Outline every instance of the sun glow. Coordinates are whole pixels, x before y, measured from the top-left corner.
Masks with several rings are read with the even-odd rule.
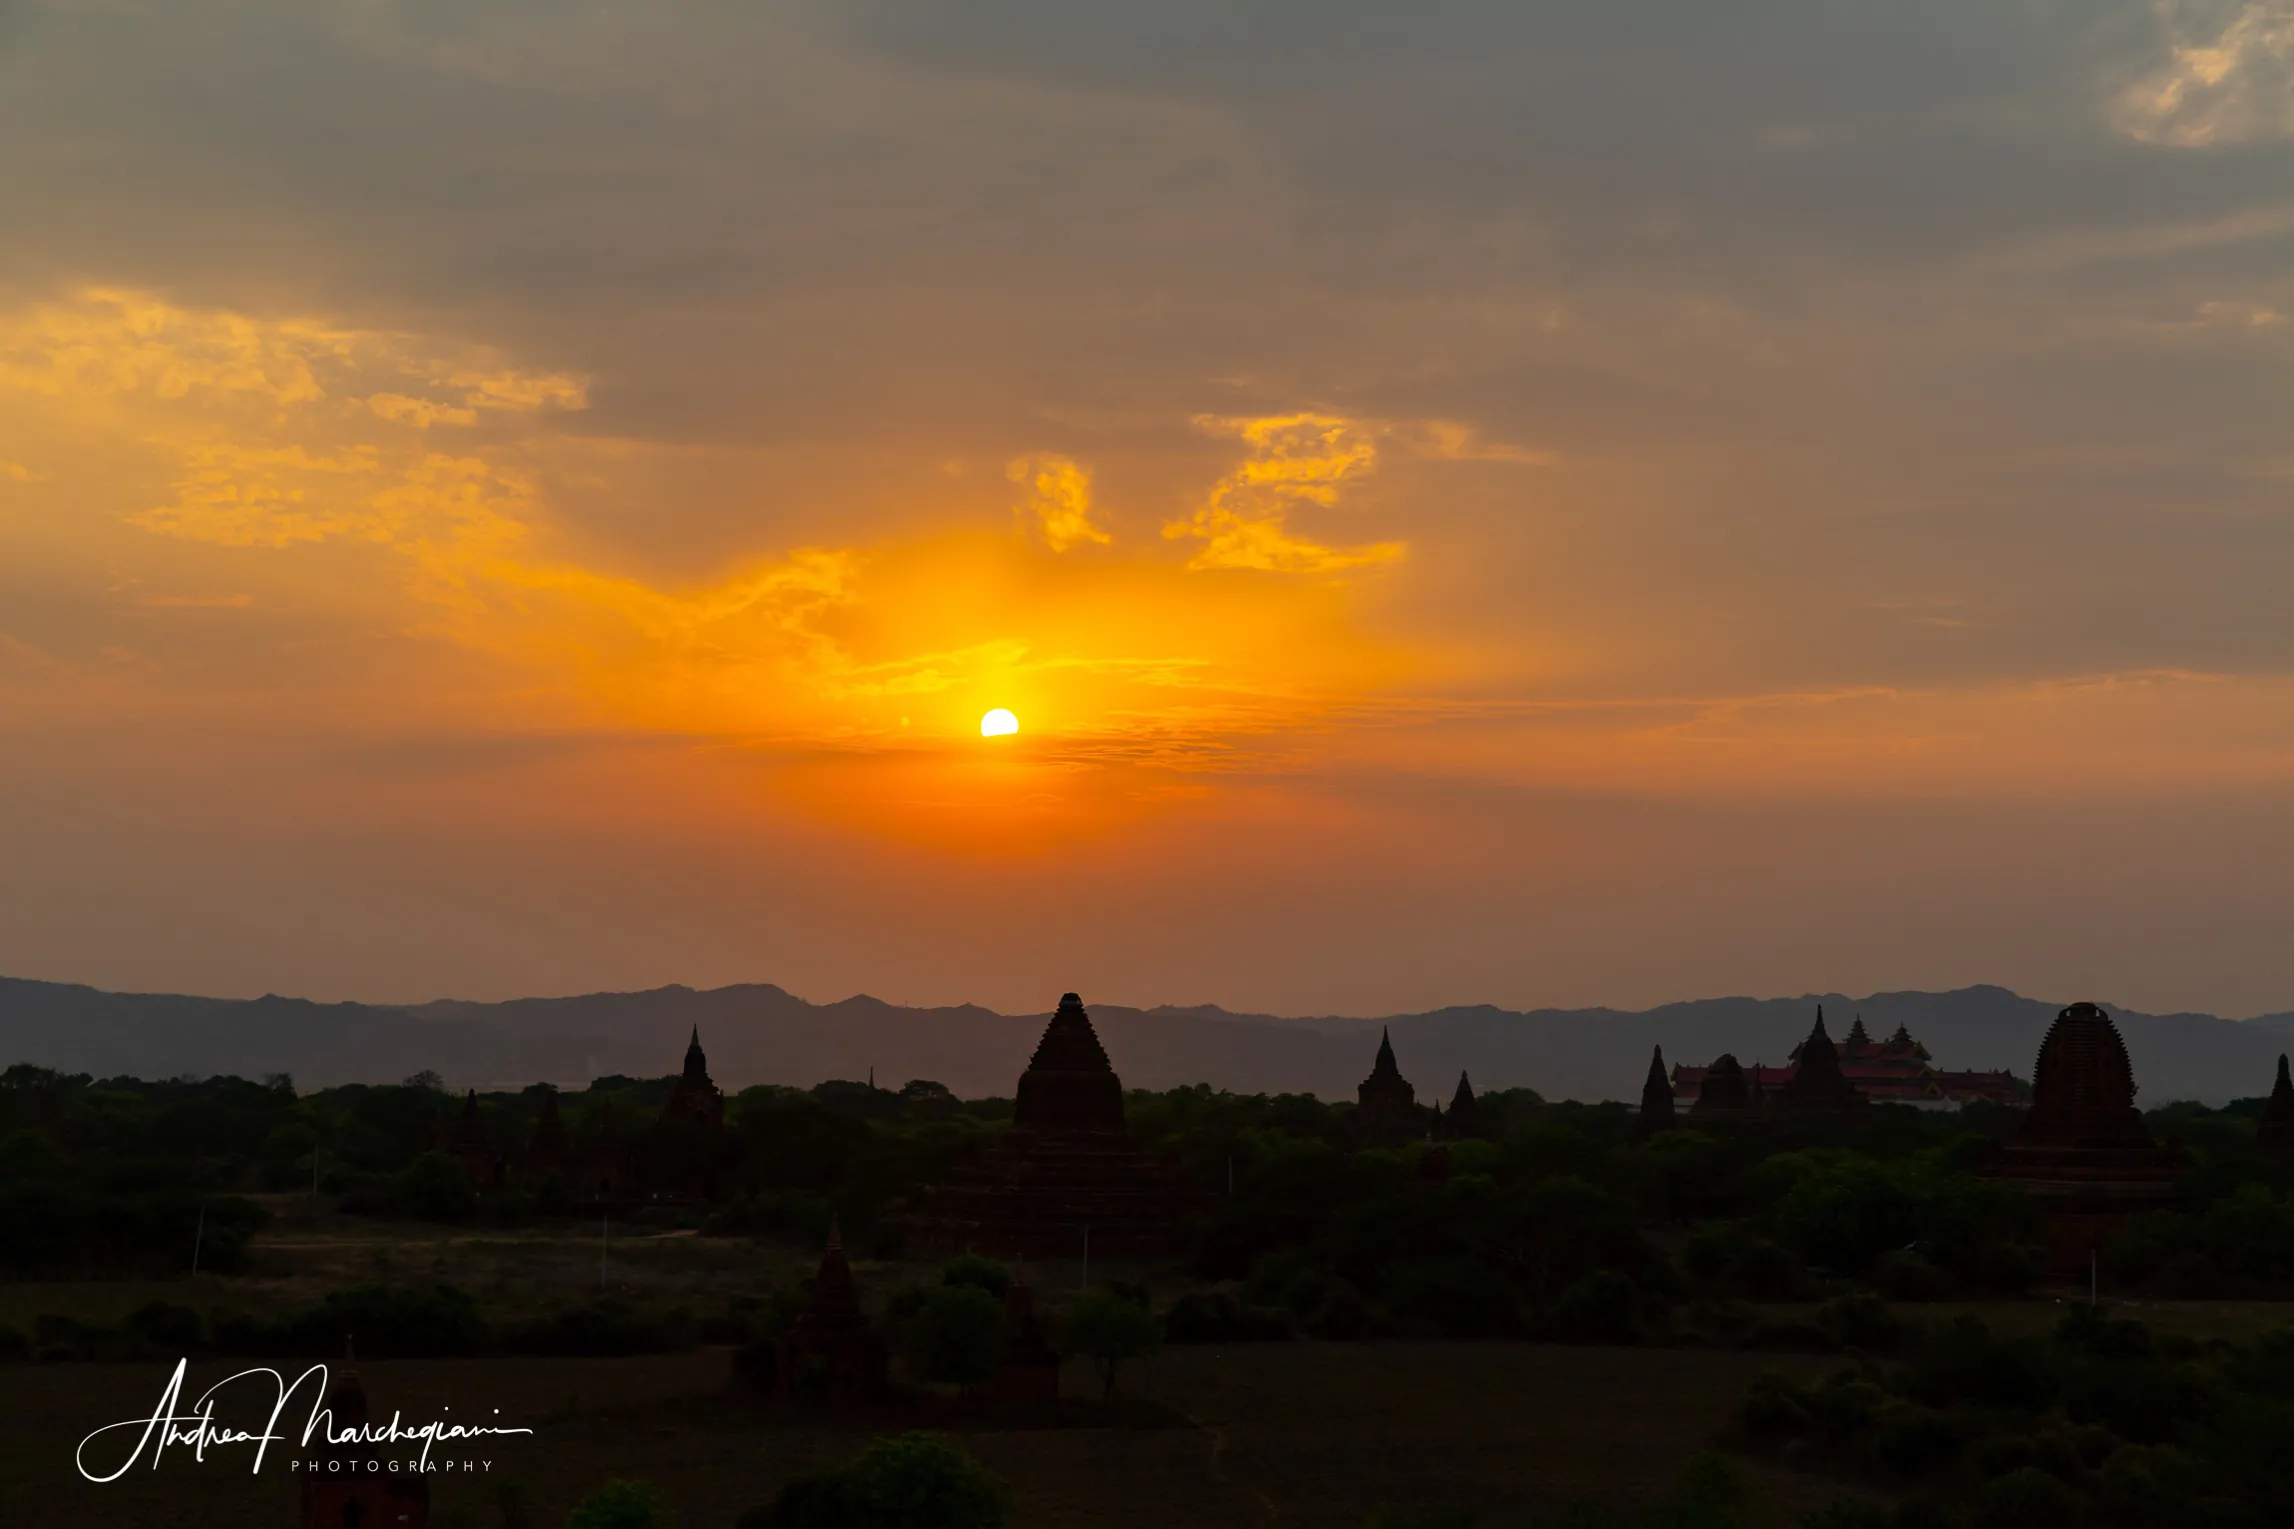
[[[1004,708],[996,708],[987,712],[981,719],[980,732],[983,737],[1014,735],[1018,730],[1018,722],[1014,712]]]

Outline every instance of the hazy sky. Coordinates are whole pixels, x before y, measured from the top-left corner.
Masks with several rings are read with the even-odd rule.
[[[1058,993],[1310,1012],[2003,983],[2046,997],[2247,1013],[2294,1004],[2294,0],[2200,3],[1052,0],[0,2],[0,973],[118,986],[399,1000],[765,979],[803,994],[1046,1008]]]

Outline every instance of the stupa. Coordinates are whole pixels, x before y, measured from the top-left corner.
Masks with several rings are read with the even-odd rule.
[[[661,1118],[663,1122],[673,1122],[714,1131],[723,1125],[724,1103],[722,1093],[710,1077],[696,1024],[692,1031],[681,1074],[663,1108]]]
[[[2256,1125],[2256,1142],[2265,1154],[2282,1161],[2294,1161],[2294,1078],[2290,1078],[2288,1057],[2282,1053],[2277,1061],[2275,1084]]]
[[[570,1179],[575,1175],[577,1159],[572,1141],[563,1123],[556,1088],[544,1086],[540,1113],[522,1163],[523,1176],[530,1185],[555,1179]]]
[[[1659,1133],[1673,1129],[1678,1124],[1672,1085],[1664,1065],[1661,1046],[1654,1046],[1650,1068],[1644,1083],[1639,1114],[1632,1133],[1632,1140],[1645,1141]]]
[[[1827,1033],[1822,1009],[1819,1005],[1811,1032],[1796,1051],[1791,1076],[1767,1098],[1770,1111],[1786,1116],[1849,1115],[1868,1107],[1869,1099],[1843,1073],[1838,1050]],[[1852,1033],[1859,1045],[1869,1044],[1859,1018]]]
[[[1384,1029],[1371,1073],[1358,1087],[1358,1105],[1355,1120],[1357,1131],[1364,1141],[1389,1143],[1409,1139],[1418,1133],[1419,1120],[1413,1088],[1399,1072],[1389,1033]]]
[[[1085,1251],[1115,1255],[1157,1255],[1174,1250],[1180,1222],[1197,1207],[1198,1197],[1181,1187],[1174,1172],[1141,1150],[1125,1128],[1122,1087],[1076,993],[1064,994],[1016,1088],[1013,1124],[1000,1143],[952,1171],[946,1182],[926,1192],[903,1221],[911,1235],[928,1250],[946,1253],[973,1251],[997,1257],[1075,1257]]]
[[[1479,1104],[1466,1071],[1462,1070],[1448,1110],[1437,1117],[1436,1136],[1446,1140],[1463,1140],[1481,1138],[1485,1133]]]
[[[864,1403],[880,1399],[887,1391],[888,1350],[883,1337],[862,1311],[858,1290],[836,1225],[833,1221],[807,1307],[795,1320],[781,1346],[776,1376],[783,1400]]]
[[[462,1163],[473,1186],[482,1191],[496,1187],[501,1177],[502,1161],[490,1140],[482,1119],[475,1089],[467,1091],[464,1109],[454,1129],[441,1137],[441,1149]]]
[[[2014,1137],[1995,1150],[1984,1171],[2019,1184],[2038,1200],[2046,1216],[2049,1274],[2065,1279],[2086,1276],[2091,1259],[2130,1216],[2172,1204],[2177,1181],[2189,1166],[2187,1153],[2155,1143],[2134,1104],[2137,1089],[2125,1044],[2105,1011],[2093,1003],[2077,1003],[2061,1011],[2043,1040],[2035,1065],[2033,1105]]]
[[[325,1438],[315,1434],[302,1454],[301,1523],[304,1529],[425,1529],[429,1521],[429,1485],[422,1474],[391,1470],[377,1444],[359,1440],[335,1444],[334,1437],[365,1427],[369,1420],[368,1401],[346,1341],[345,1369],[331,1381],[323,1401]]]

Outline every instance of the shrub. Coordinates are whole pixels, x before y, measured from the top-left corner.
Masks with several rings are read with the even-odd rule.
[[[933,1435],[911,1433],[875,1442],[849,1462],[800,1475],[787,1482],[770,1506],[753,1510],[739,1520],[739,1529],[1002,1529],[1011,1511],[1009,1489],[968,1453]]]
[[[432,1150],[420,1155],[393,1181],[392,1202],[401,1213],[422,1220],[453,1222],[465,1218],[476,1206],[476,1194],[467,1169],[460,1160],[442,1151]]]
[[[1815,1314],[1815,1323],[1836,1345],[1873,1352],[1890,1352],[1900,1346],[1906,1334],[1906,1327],[1885,1302],[1868,1293],[1855,1293],[1837,1297],[1820,1305]]]
[[[1552,1312],[1550,1326],[1556,1336],[1567,1342],[1631,1344],[1640,1340],[1642,1295],[1628,1278],[1613,1270],[1598,1270],[1579,1279],[1562,1296]]]
[[[667,1504],[655,1488],[641,1481],[621,1480],[611,1482],[579,1504],[568,1519],[568,1529],[668,1529],[671,1519]]]
[[[1007,1293],[1012,1283],[1012,1271],[1007,1265],[979,1255],[965,1254],[949,1262],[943,1270],[942,1278],[944,1285],[976,1287],[1001,1300]]]
[[[673,1351],[691,1347],[696,1335],[690,1322],[640,1313],[626,1302],[609,1297],[588,1305],[565,1309],[546,1317],[532,1319],[509,1326],[503,1333],[504,1348],[513,1353],[561,1356],[616,1356]]]
[[[1060,1325],[1060,1352],[1089,1358],[1098,1368],[1104,1382],[1103,1395],[1113,1395],[1120,1365],[1127,1360],[1152,1354],[1161,1346],[1162,1330],[1142,1305],[1106,1291],[1087,1291],[1070,1304]]]
[[[1226,1292],[1211,1292],[1182,1295],[1162,1315],[1164,1341],[1171,1344],[1220,1343],[1289,1339],[1291,1332],[1281,1313],[1261,1307],[1247,1305]]]
[[[924,1380],[957,1384],[969,1392],[994,1375],[1001,1359],[1006,1333],[1006,1321],[1002,1300],[985,1288],[967,1283],[950,1283],[930,1290],[901,1330],[902,1355],[912,1372]]]
[[[275,1320],[241,1316],[217,1318],[214,1325],[217,1346],[228,1353],[263,1356],[329,1356],[340,1354],[349,1339],[372,1357],[461,1357],[477,1353],[490,1339],[489,1329],[468,1294],[446,1285],[407,1287],[374,1285],[328,1294],[320,1304]]]
[[[2043,1470],[2026,1466],[1989,1481],[1979,1501],[1976,1520],[1981,1529],[2074,1529],[2082,1517],[2080,1499],[2066,1483]]]

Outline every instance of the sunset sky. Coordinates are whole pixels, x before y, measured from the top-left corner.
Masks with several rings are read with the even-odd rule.
[[[2294,0],[1643,3],[812,0],[808,3],[0,0],[0,974],[148,989],[392,1000],[770,980],[803,995],[1046,1009],[1060,993],[1317,1014],[2001,983],[2047,998],[2249,1014],[2294,1002]]]

